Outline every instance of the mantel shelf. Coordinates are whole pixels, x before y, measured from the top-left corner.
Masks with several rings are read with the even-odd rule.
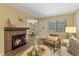
[[[4,27],[4,31],[20,31],[23,30],[21,31],[26,30],[30,28],[20,27]]]

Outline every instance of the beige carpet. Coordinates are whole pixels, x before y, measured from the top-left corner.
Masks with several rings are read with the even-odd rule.
[[[61,46],[61,49],[57,50],[54,54],[53,52],[53,48],[51,48],[47,46],[45,46],[49,48],[51,52],[50,51],[52,57],[53,56],[73,56],[71,54],[67,52],[67,48],[65,46]],[[27,56],[22,54],[25,54],[26,50],[27,49],[24,50],[16,55],[19,56]],[[51,56],[47,54],[46,56]],[[48,53],[49,53],[49,52],[48,51]]]

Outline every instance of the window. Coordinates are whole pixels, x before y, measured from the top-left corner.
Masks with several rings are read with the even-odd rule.
[[[66,22],[65,20],[53,20],[49,21],[49,32],[65,32]]]

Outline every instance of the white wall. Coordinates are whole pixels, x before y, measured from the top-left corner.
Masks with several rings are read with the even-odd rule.
[[[77,9],[74,13],[74,26],[78,27],[77,28],[78,33],[79,31],[79,9]]]
[[[67,22],[66,26],[73,26],[73,15],[71,14],[65,14],[67,15],[54,16],[46,18],[40,18],[38,22],[39,22],[39,35],[37,36],[42,37],[47,37],[48,36],[50,32],[49,31],[49,25],[48,24],[49,20],[66,20],[66,24]],[[52,32],[52,34],[58,34],[60,38],[60,39],[65,38],[66,38],[66,33],[64,32]],[[44,26],[44,30],[43,28]]]
[[[77,9],[74,13],[74,26],[76,26],[77,30],[77,34],[76,32],[78,40],[79,38],[79,9]]]

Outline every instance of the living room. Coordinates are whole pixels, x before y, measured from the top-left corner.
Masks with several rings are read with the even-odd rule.
[[[79,45],[78,41],[79,37],[78,34],[79,36],[78,29],[79,25],[78,23],[79,19],[78,15],[79,17],[79,3],[54,3],[56,4],[52,3],[35,3],[37,4],[32,3],[26,4],[28,3],[18,3],[20,4],[14,3],[8,3],[4,4],[0,4],[0,40],[1,38],[0,43],[0,55],[3,56],[72,56],[76,55],[74,56],[79,56],[79,48],[78,43]]]

